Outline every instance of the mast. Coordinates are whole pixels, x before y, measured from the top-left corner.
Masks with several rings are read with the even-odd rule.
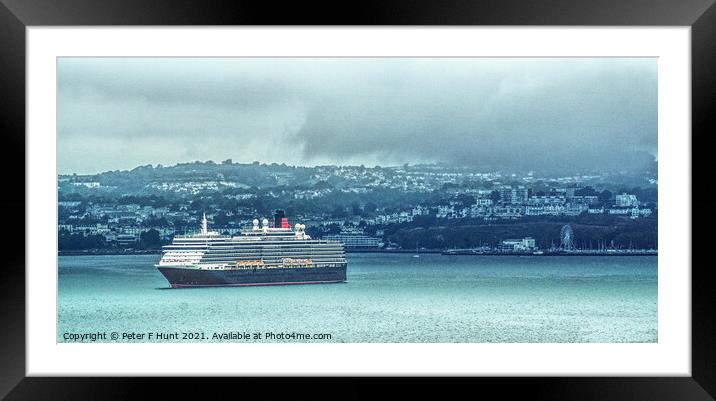
[[[205,213],[203,213],[203,217],[202,221],[201,232],[203,234],[207,234],[208,232],[208,222]]]

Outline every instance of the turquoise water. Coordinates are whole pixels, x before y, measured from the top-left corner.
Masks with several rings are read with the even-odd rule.
[[[657,258],[652,256],[638,257],[589,257],[447,256],[428,254],[415,258],[408,254],[376,254],[349,254],[348,282],[341,284],[179,289],[168,289],[168,283],[154,267],[160,255],[62,256],[59,261],[58,342],[67,342],[66,333],[106,333],[107,339],[99,342],[111,342],[110,333],[144,333],[144,338],[118,338],[120,342],[195,342],[226,341],[212,338],[214,333],[280,333],[329,334],[318,339],[280,339],[235,339],[229,341],[276,342],[508,342],[512,343],[657,342]],[[148,333],[200,333],[205,339],[147,339]]]

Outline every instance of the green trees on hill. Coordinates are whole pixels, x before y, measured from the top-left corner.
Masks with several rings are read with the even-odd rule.
[[[74,250],[97,249],[107,248],[108,245],[106,239],[103,235],[90,235],[86,236],[81,233],[71,233],[65,230],[60,230],[58,237],[58,250]]]
[[[531,237],[535,239],[537,245],[543,249],[560,245],[560,230],[564,224],[571,223],[575,236],[575,247],[597,249],[600,245],[609,247],[656,249],[658,244],[657,217],[644,219],[614,218],[601,221],[594,219],[554,219],[550,221],[527,221],[492,223],[476,223],[465,225],[455,225],[445,220],[436,220],[431,216],[420,216],[411,224],[395,225],[386,229],[386,239],[406,249],[414,248],[417,242],[422,247],[434,249],[457,248],[471,248],[481,246],[496,246],[504,239]]]
[[[58,234],[58,250],[63,251],[94,250],[111,248],[118,246],[116,242],[108,242],[106,236],[99,234],[92,234],[86,235],[82,233],[72,233],[66,230],[60,230]],[[145,250],[150,249],[160,249],[165,243],[161,238],[160,234],[155,228],[141,233],[139,237],[139,241],[131,245],[124,246],[127,248],[137,248]]]

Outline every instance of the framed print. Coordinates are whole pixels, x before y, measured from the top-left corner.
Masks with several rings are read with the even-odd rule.
[[[557,6],[452,4],[438,10],[428,6],[366,5],[347,15],[327,16],[289,9],[267,16],[260,6],[238,3],[209,5],[199,14],[190,5],[126,6],[113,3],[6,2],[2,9],[4,124],[8,147],[23,160],[6,160],[8,172],[24,168],[7,200],[9,234],[25,226],[24,252],[11,252],[4,274],[3,390],[9,399],[138,398],[144,386],[200,394],[197,376],[223,376],[214,383],[234,389],[243,376],[469,376],[483,387],[506,388],[507,396],[559,399],[713,399],[713,333],[709,264],[696,258],[710,236],[692,230],[709,222],[709,195],[698,175],[710,170],[703,153],[713,94],[714,7],[708,2],[658,4],[592,2]]]

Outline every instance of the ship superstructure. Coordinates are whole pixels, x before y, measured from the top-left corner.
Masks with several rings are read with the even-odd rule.
[[[243,231],[237,236],[222,235],[213,231],[209,231],[206,216],[202,219],[201,231],[195,235],[176,236],[171,244],[164,247],[162,258],[156,266],[173,287],[294,284],[307,283],[332,283],[345,281],[347,264],[343,244],[338,241],[314,240],[305,231],[305,225],[297,224],[291,228],[283,211],[276,210],[273,226],[269,226],[269,220],[264,218],[260,226],[258,218],[254,220],[251,228]]]

